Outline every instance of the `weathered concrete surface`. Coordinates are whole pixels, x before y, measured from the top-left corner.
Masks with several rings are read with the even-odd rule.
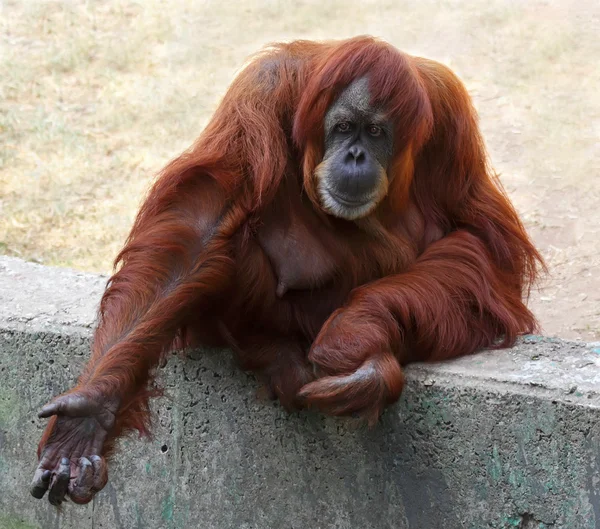
[[[226,351],[197,352],[183,361],[173,357],[161,377],[169,395],[156,404],[157,426],[154,441],[127,440],[111,469],[111,482],[90,506],[66,505],[60,515],[47,503],[33,500],[27,490],[35,465],[35,448],[43,423],[35,417],[40,406],[72,383],[87,356],[94,311],[106,278],[0,258],[0,529],[61,528],[85,529],[146,528],[323,529],[327,528],[462,529],[590,529],[600,527],[600,344],[579,344],[528,336],[515,349],[483,354],[441,365],[415,366],[408,370],[408,387],[400,403],[387,411],[378,427],[370,431],[312,413],[286,414],[276,404],[257,401],[255,379],[239,372]]]

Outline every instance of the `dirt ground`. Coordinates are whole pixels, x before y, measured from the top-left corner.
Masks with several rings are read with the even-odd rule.
[[[493,162],[532,235],[547,260],[551,273],[533,294],[530,304],[541,320],[545,334],[588,340],[600,340],[600,29],[600,3],[596,0],[516,1],[353,1],[341,0],[238,2],[175,0],[167,3],[156,0],[54,1],[3,1],[0,5],[0,252],[47,264],[107,272],[128,231],[146,189],[159,169],[194,140],[246,56],[269,42],[299,38],[336,38],[368,33],[384,38],[399,48],[445,62],[461,76],[473,96]]]

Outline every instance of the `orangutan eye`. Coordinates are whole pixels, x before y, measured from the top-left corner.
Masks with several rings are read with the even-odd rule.
[[[367,130],[370,135],[376,137],[380,135],[381,133],[381,127],[380,127],[376,125],[369,125]]]
[[[349,132],[351,129],[351,124],[348,122],[341,122],[336,125],[336,130],[340,132]]]

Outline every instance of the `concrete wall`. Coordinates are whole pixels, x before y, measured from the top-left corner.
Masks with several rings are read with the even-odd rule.
[[[29,496],[28,486],[36,465],[35,448],[44,422],[35,417],[40,406],[72,383],[87,356],[95,309],[106,278],[0,258],[0,529],[67,528],[79,529],[156,528],[317,529],[321,528],[468,529],[502,528],[511,529],[600,529],[600,344],[578,344],[529,335],[515,349],[477,355],[441,365],[413,366],[408,371],[408,386],[400,402],[388,410],[373,431],[355,427],[348,421],[325,418],[316,413],[285,414],[276,404],[257,401],[255,379],[238,371],[227,351],[198,351],[183,361],[173,356],[161,377],[169,395],[156,403],[157,425],[153,442],[127,439],[111,469],[109,484],[89,506],[65,505],[61,513]]]

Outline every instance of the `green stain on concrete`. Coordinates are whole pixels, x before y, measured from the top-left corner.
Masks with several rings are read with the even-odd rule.
[[[5,514],[0,514],[0,527],[3,529],[40,529],[40,525],[34,525],[21,519],[17,516],[12,516]]]
[[[9,430],[16,425],[19,415],[19,402],[16,393],[7,389],[0,389],[0,428],[7,430]]]
[[[494,444],[492,455],[491,459],[488,461],[487,468],[489,475],[496,484],[501,480],[502,476],[502,463],[500,459],[498,448],[496,444]]]
[[[174,506],[174,496],[172,490],[171,493],[163,500],[162,505],[162,516],[163,520],[170,522],[173,520]]]
[[[545,337],[538,335],[528,334],[530,335],[524,335],[523,340],[526,343],[534,343],[544,341]]]
[[[509,484],[513,487],[519,487],[523,485],[525,481],[524,476],[522,471],[513,469],[509,471],[508,480]]]
[[[136,519],[136,523],[138,527],[143,527],[142,519],[142,515],[141,514],[140,509],[137,503],[134,506],[134,510]]]
[[[505,529],[514,528],[522,528],[523,518],[520,516],[517,517],[504,517],[502,520]],[[548,529],[545,523],[539,522],[537,529]]]
[[[552,436],[556,429],[556,409],[553,407],[546,407],[543,411],[538,417],[538,423],[537,427],[543,432],[543,434],[549,437]]]
[[[440,402],[434,398],[424,397],[421,402],[422,406],[425,410],[425,424],[429,427],[435,427],[440,424],[450,422],[450,418],[445,410],[440,406]]]
[[[150,462],[147,462],[145,466],[145,470],[146,474],[150,475],[151,473],[151,466]]]

